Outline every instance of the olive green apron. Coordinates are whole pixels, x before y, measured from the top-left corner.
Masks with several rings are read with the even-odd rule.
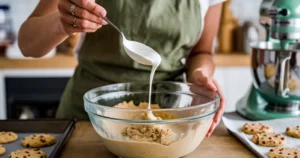
[[[162,62],[156,72],[154,79],[156,81],[173,81],[181,77],[184,69],[181,59],[187,56],[200,38],[201,25],[201,16],[199,0],[96,0],[97,3],[104,7],[107,11],[107,15],[113,23],[117,25],[124,34],[127,39],[141,42],[149,46],[158,52],[162,58]],[[118,32],[111,26],[104,26],[96,32],[87,34],[78,55],[79,64],[75,71],[74,75],[70,80],[63,95],[57,114],[57,118],[66,118],[89,119],[84,109],[83,100],[83,96],[85,92],[91,89],[108,84],[139,81],[149,81],[151,67],[147,66],[141,65],[131,59],[125,52],[122,46],[122,39]]]

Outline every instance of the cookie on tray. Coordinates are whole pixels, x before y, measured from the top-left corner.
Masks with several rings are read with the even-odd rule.
[[[293,127],[288,127],[286,130],[286,134],[291,137],[298,138],[300,138],[300,126],[297,126]]]
[[[281,134],[275,133],[257,133],[259,134],[255,134],[252,138],[252,142],[258,145],[262,146],[271,147],[275,147],[280,146],[285,144],[286,140],[285,136]]]
[[[300,158],[300,149],[292,148],[284,147],[286,148],[275,147],[277,148],[270,149],[270,151],[268,153],[268,157],[271,158]]]
[[[39,149],[21,149],[23,150],[18,150],[10,153],[9,158],[46,158],[46,156],[45,152]]]
[[[29,135],[31,136],[24,137],[21,143],[23,147],[32,148],[38,148],[43,147],[50,146],[56,143],[56,138],[49,134],[35,134],[33,135]]]
[[[6,150],[4,146],[0,144],[0,156],[5,154]]]
[[[18,139],[18,135],[16,133],[12,132],[8,131],[10,132],[1,131],[3,132],[0,132],[0,144],[8,143],[16,141]]]
[[[243,132],[247,134],[251,134],[253,135],[259,133],[268,133],[273,132],[273,128],[270,126],[266,124],[258,123],[247,123],[243,125],[242,130]]]

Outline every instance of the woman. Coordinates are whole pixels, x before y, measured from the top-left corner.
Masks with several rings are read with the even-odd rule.
[[[162,58],[162,62],[155,75],[155,80],[181,80],[182,72],[187,68],[188,81],[195,84],[204,85],[212,90],[222,92],[216,81],[212,78],[214,70],[214,64],[212,54],[213,41],[217,33],[220,19],[222,0],[95,0],[40,0],[40,2],[30,17],[25,21],[20,30],[19,37],[19,45],[24,55],[30,57],[42,57],[72,34],[82,33],[81,39],[78,45],[79,50],[78,55],[79,64],[76,69],[74,75],[68,84],[63,96],[57,115],[58,118],[67,118],[88,119],[87,115],[84,111],[82,95],[87,91],[93,88],[103,85],[122,82],[143,81],[149,81],[150,67],[138,64],[128,57],[123,49],[119,33],[113,28],[109,26],[102,27],[108,23],[102,19],[107,13],[110,20],[117,25],[129,40],[133,40],[141,42],[151,47],[158,52],[159,52]],[[224,110],[224,99],[222,94],[221,106],[207,135],[208,137],[219,122]],[[186,65],[181,62],[187,56]]]

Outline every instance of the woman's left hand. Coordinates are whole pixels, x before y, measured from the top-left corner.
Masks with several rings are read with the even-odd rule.
[[[206,136],[207,137],[209,137],[212,133],[216,127],[220,122],[221,119],[224,112],[225,102],[224,96],[220,87],[216,80],[214,78],[210,77],[209,73],[204,70],[200,69],[196,69],[192,74],[191,78],[191,82],[197,85],[201,85],[204,86],[213,91],[217,91],[220,95],[221,98],[220,103],[220,107],[214,117],[213,122]]]

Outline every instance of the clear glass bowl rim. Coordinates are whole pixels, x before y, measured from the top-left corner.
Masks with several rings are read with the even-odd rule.
[[[118,111],[139,112],[150,112],[148,111],[155,112],[175,111],[182,110],[187,110],[196,109],[202,107],[209,106],[207,105],[218,103],[216,108],[214,108],[211,112],[203,114],[204,115],[199,115],[183,118],[168,120],[132,120],[122,119],[100,115],[92,111],[90,111],[85,108],[86,112],[95,116],[100,117],[104,119],[109,120],[120,122],[125,122],[130,123],[141,124],[150,123],[148,124],[164,123],[162,124],[169,123],[174,123],[190,121],[202,118],[204,118],[211,115],[215,113],[219,110],[220,106],[220,99],[221,101],[220,95],[218,92],[214,92],[217,94],[215,99],[204,104],[199,105],[195,106],[179,108],[174,108],[154,109],[133,109],[117,108],[113,107],[105,106],[91,102],[87,97],[87,95],[96,91],[98,91],[107,87],[119,85],[123,85],[142,84],[148,84],[150,83],[142,82],[128,82],[124,83],[121,83],[111,84],[95,88],[88,91],[83,95],[84,102],[88,102],[89,106],[99,106],[104,109],[113,109]],[[155,84],[164,83],[179,84],[183,85],[182,84],[190,86],[199,86],[191,83],[174,82],[166,81],[156,81],[152,83]],[[132,93],[141,93],[139,92],[129,92]],[[86,104],[83,105],[86,106]],[[166,93],[168,92],[163,92]]]

